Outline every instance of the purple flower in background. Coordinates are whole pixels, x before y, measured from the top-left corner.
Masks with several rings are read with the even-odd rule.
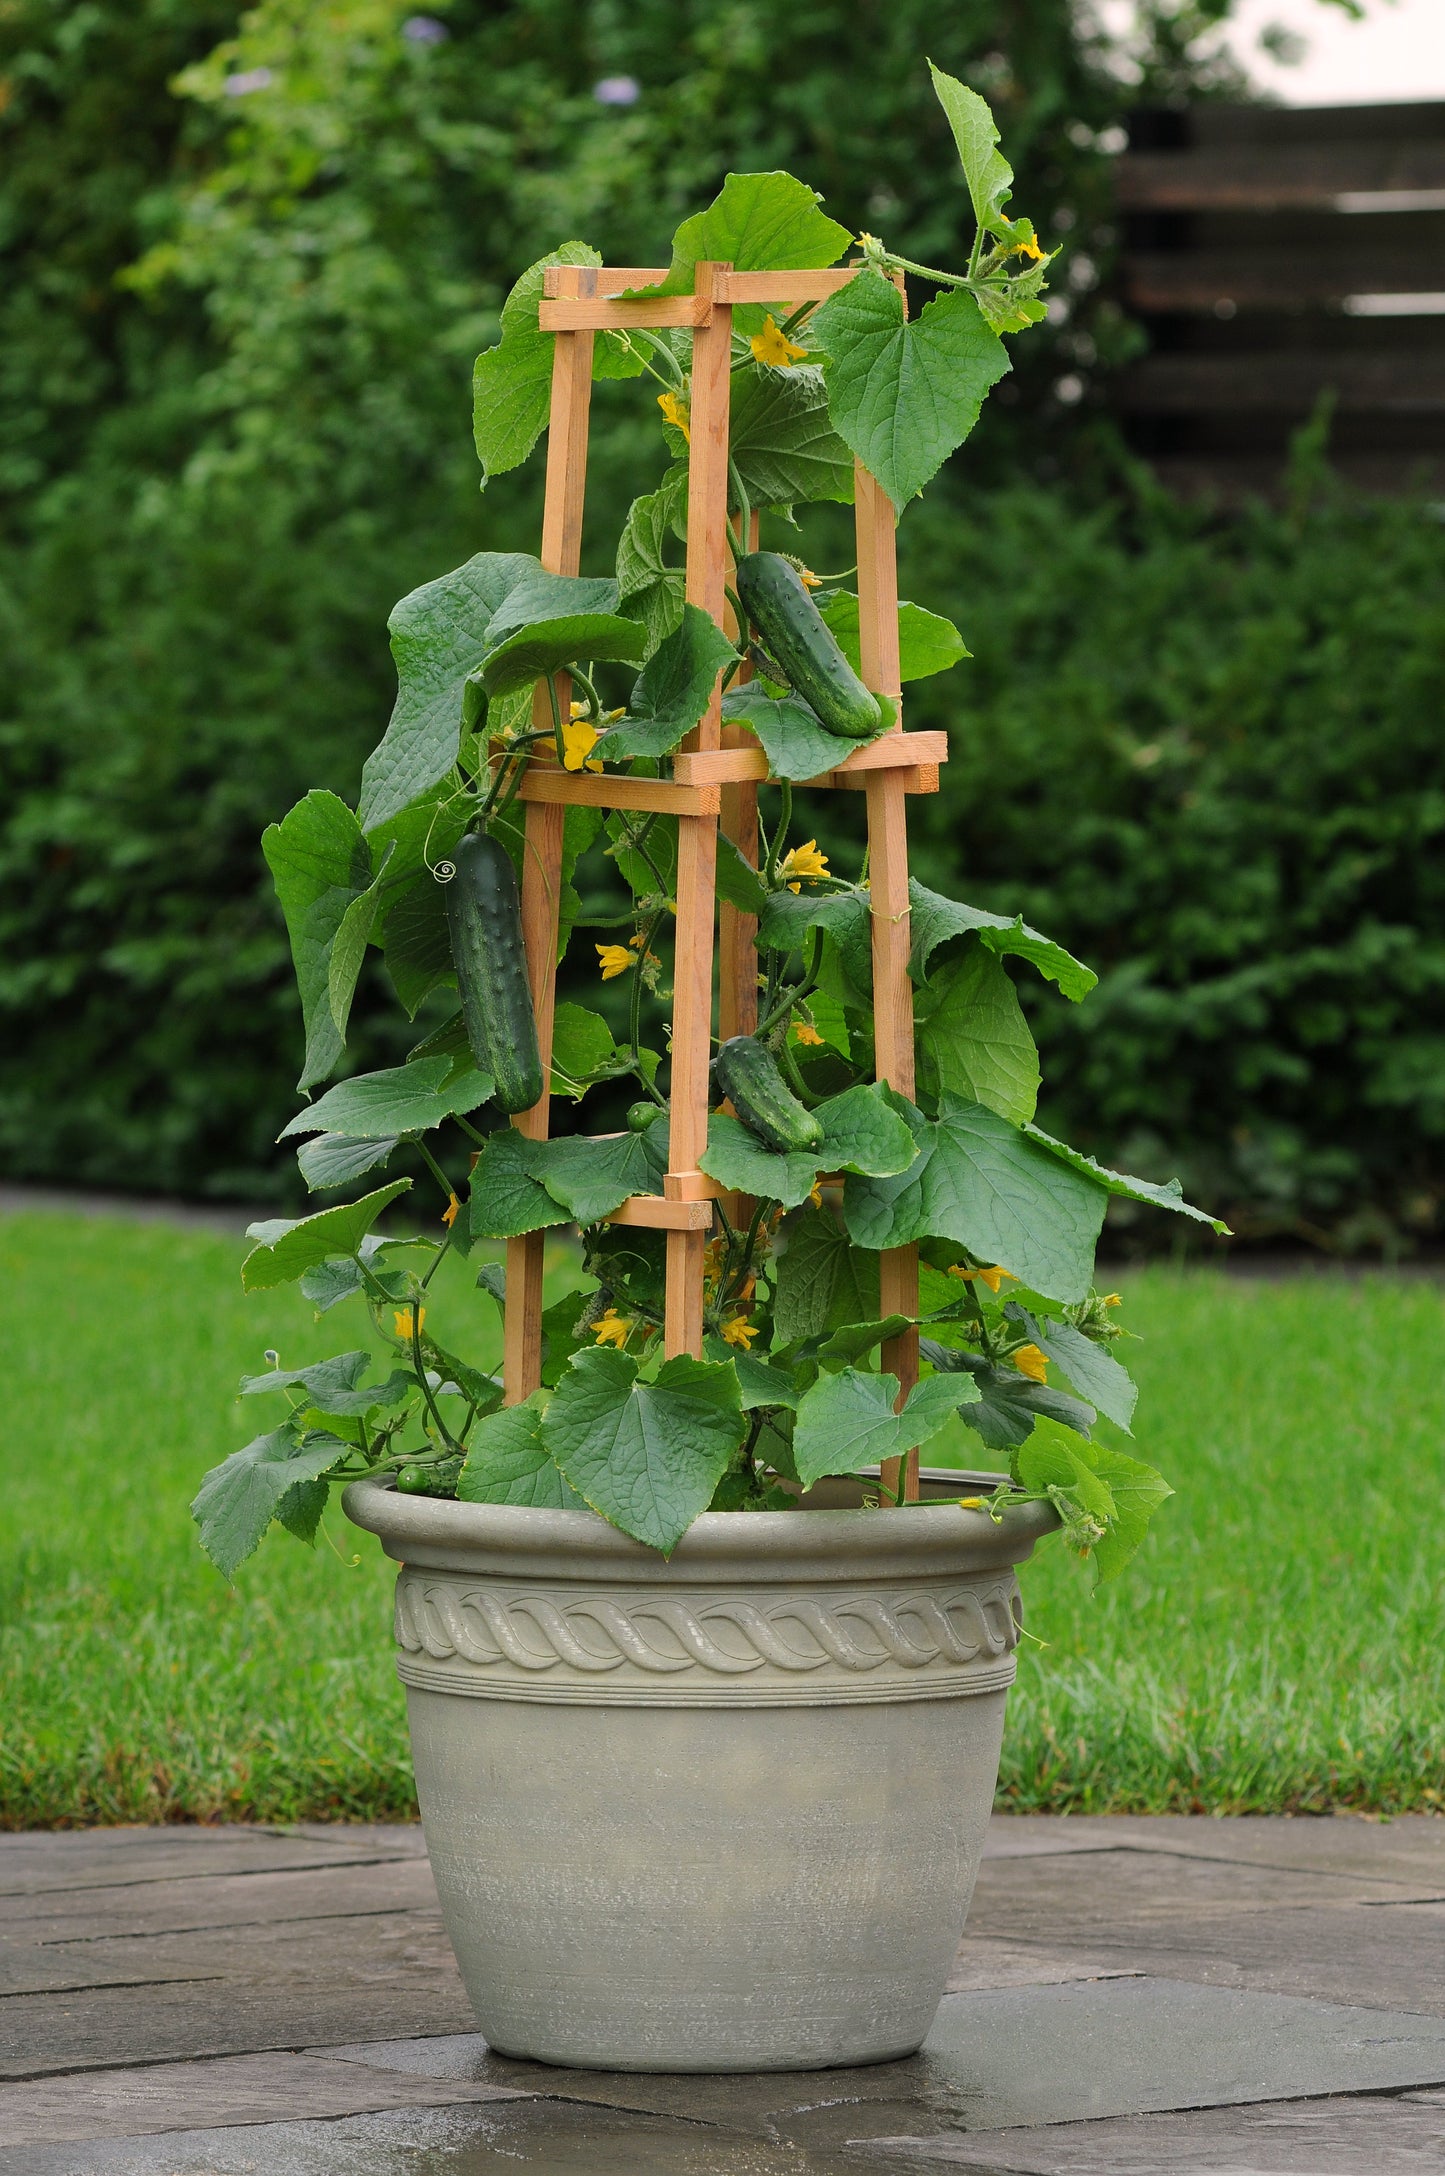
[[[270,87],[274,80],[273,71],[268,67],[260,66],[249,70],[231,74],[225,78],[223,88],[228,97],[242,97]]]
[[[440,44],[448,41],[450,34],[448,27],[434,16],[416,15],[406,19],[401,27],[403,37],[413,44],[427,46]]]
[[[604,106],[625,107],[636,103],[640,96],[641,87],[637,79],[628,75],[615,75],[602,78],[594,85],[593,98]]]

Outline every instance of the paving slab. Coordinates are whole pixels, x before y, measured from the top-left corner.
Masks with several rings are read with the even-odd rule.
[[[1445,2163],[1445,2107],[1422,2105],[1423,2094],[1398,2097],[1336,2098],[1056,2126],[1001,2135],[874,2139],[854,2150],[878,2175],[925,2176],[961,2168],[978,2176],[1427,2176],[1438,2176]]]
[[[421,1833],[399,1830],[393,1838],[379,1835],[369,1843],[356,1842],[343,1830],[343,1840],[239,1826],[227,1828],[133,1828],[92,1831],[0,1834],[0,1897],[66,1893],[81,1888],[163,1883],[190,1875],[248,1874],[353,1863],[365,1855],[377,1861],[420,1855],[410,1838]]]
[[[821,2156],[785,2143],[732,2137],[700,2125],[559,2102],[516,2103],[375,2114],[331,2122],[295,2122],[173,2133],[165,2137],[110,2140],[100,2145],[0,2146],[0,2176],[858,2176],[867,2164],[854,2154]]]
[[[165,2133],[176,2130],[264,2123],[278,2118],[337,2117],[398,2107],[429,2107],[453,2101],[470,2102],[517,2098],[513,2089],[467,2080],[422,2079],[414,2073],[330,2062],[302,2055],[266,2054],[107,2071],[0,2085],[0,2141],[13,2147]]]
[[[1041,1856],[1122,1848],[1173,1853],[1299,1870],[1437,1885],[1445,1894],[1445,1818],[1415,1815],[1384,1819],[1342,1814],[1319,1816],[1223,1816],[1167,1815],[1134,1816],[1022,1815],[993,1817],[984,1857]]]
[[[338,2060],[511,2086],[516,2089],[717,2124],[743,2135],[764,2135],[834,2152],[862,2137],[1005,2129],[1162,2110],[1445,2083],[1445,2021],[1149,1978],[1000,1989],[947,1996],[920,2055],[901,2063],[795,2074],[694,2077],[559,2071],[491,2054],[477,2034],[430,2042],[362,2044],[328,2051]]]

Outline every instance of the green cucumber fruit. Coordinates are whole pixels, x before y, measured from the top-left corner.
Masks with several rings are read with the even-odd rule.
[[[627,1129],[634,1133],[643,1133],[663,1115],[661,1106],[648,1100],[639,1100],[629,1107],[626,1116]]]
[[[452,853],[456,873],[444,889],[448,928],[468,1044],[479,1069],[493,1078],[495,1101],[508,1115],[530,1109],[543,1095],[544,1083],[522,931],[519,892],[511,859],[500,841],[485,833],[468,833]]]
[[[878,699],[856,675],[813,602],[795,567],[779,553],[761,551],[739,557],[736,567],[737,595],[769,654],[775,658],[796,691],[810,706],[824,725],[844,738],[863,739],[878,733],[883,714]]]
[[[771,1148],[783,1153],[811,1151],[822,1145],[822,1125],[788,1087],[771,1053],[754,1037],[740,1036],[723,1043],[713,1064],[713,1076],[720,1092],[730,1100],[739,1119]]]

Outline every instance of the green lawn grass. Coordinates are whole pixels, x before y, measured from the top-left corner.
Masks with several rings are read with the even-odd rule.
[[[1248,1811],[1445,1808],[1445,1619],[1438,1540],[1445,1406],[1439,1363],[1445,1294],[1424,1280],[1311,1276],[1273,1284],[1153,1268],[1123,1280],[1141,1398],[1138,1444],[1178,1489],[1125,1580],[1091,1598],[1086,1574],[1051,1541],[1023,1575],[1030,1630],[1006,1736],[1000,1799],[1012,1809]],[[177,1819],[398,1816],[413,1810],[402,1698],[389,1653],[390,1565],[335,1513],[315,1554],[277,1534],[228,1588],[199,1555],[186,1506],[203,1471],[257,1430],[262,1402],[233,1403],[234,1383],[274,1345],[290,1365],[363,1340],[353,1305],[317,1324],[293,1289],[246,1299],[238,1286],[239,1241],[203,1232],[29,1213],[0,1219],[5,1308],[4,1530],[0,1543],[0,1826]],[[493,1356],[495,1311],[459,1274],[437,1292],[435,1328],[444,1343]],[[571,1267],[559,1243],[550,1275],[555,1289]],[[977,1463],[976,1440],[959,1431],[959,1457]]]

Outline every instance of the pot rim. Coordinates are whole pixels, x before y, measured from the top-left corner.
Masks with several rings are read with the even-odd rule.
[[[774,1584],[816,1577],[834,1582],[1001,1569],[1027,1560],[1038,1540],[1059,1527],[1058,1515],[1048,1503],[1025,1503],[1006,1509],[999,1521],[951,1503],[898,1510],[816,1509],[775,1512],[705,1512],[686,1530],[670,1559],[626,1535],[590,1510],[556,1510],[398,1495],[389,1482],[353,1481],[342,1495],[343,1508],[353,1523],[378,1535],[387,1554],[404,1563],[435,1569],[493,1572],[504,1576],[690,1584]]]

